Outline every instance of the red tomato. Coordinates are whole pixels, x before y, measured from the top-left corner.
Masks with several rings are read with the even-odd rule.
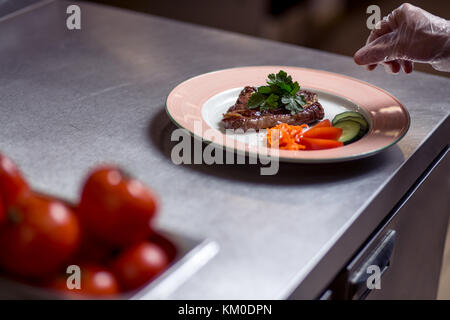
[[[313,126],[313,128],[330,127],[331,127],[331,124],[330,120],[326,119],[321,121],[320,122]]]
[[[0,226],[4,223],[6,222],[6,215],[2,199],[1,198],[0,196]]]
[[[139,181],[128,177],[121,171],[114,167],[101,167],[92,173],[85,184],[82,193],[81,201],[77,210],[81,218],[82,223],[93,236],[114,246],[121,247],[125,247],[148,238],[152,231],[151,226],[151,221],[155,214],[156,210],[156,205],[155,196]]]
[[[98,296],[115,295],[120,293],[119,284],[114,274],[104,267],[96,265],[81,265],[80,270],[81,274],[80,289],[75,288],[69,289],[67,284],[67,280],[70,274],[57,276],[49,285],[50,288],[67,293],[75,295],[88,296]]]
[[[306,150],[317,150],[333,148],[343,146],[343,143],[338,141],[325,139],[300,138],[300,144],[304,145],[306,148]]]
[[[177,250],[175,246],[169,239],[162,235],[156,232],[154,232],[148,240],[149,240],[149,242],[153,243],[163,248],[169,258],[170,261],[174,260],[177,254]]]
[[[72,257],[78,248],[80,237],[80,228],[76,215],[62,202],[38,195],[32,194],[16,199],[16,203],[8,208],[7,220],[2,227],[0,235],[0,267],[13,275],[25,277],[40,277],[57,271]]]
[[[122,287],[126,290],[130,290],[138,288],[150,281],[167,268],[170,262],[170,259],[164,249],[154,243],[148,242],[141,242],[122,252],[112,263],[112,269],[119,281]]]
[[[341,128],[329,127],[314,127],[309,130],[303,133],[303,137],[306,138],[325,139],[338,140],[342,133],[342,129]]]
[[[21,195],[30,192],[30,188],[17,167],[11,159],[5,156],[0,154],[0,193],[3,200],[3,204],[5,208],[14,203],[15,200]]]

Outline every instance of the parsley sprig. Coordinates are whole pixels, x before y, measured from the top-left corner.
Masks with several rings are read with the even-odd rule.
[[[276,74],[268,74],[267,85],[258,87],[257,92],[253,93],[248,102],[248,108],[252,109],[259,108],[263,110],[275,109],[282,106],[293,114],[303,111],[303,107],[306,103],[305,99],[303,95],[296,95],[300,89],[298,82],[293,82],[292,77],[287,75],[285,71],[281,70]]]

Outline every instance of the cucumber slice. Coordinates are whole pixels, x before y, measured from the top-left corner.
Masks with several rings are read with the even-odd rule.
[[[349,121],[347,120],[358,122],[361,126],[361,133],[363,134],[367,131],[368,127],[368,124],[366,120],[360,117],[349,116],[342,119],[337,121],[338,122],[333,123],[333,127],[334,126],[338,123],[342,122],[343,121]]]
[[[347,112],[343,112],[335,116],[332,122],[333,125],[339,121],[342,120],[347,117],[353,117],[360,118],[364,120],[365,120],[364,116],[360,113],[353,111],[345,111]]]
[[[347,121],[340,121],[333,126],[339,128],[343,129],[341,137],[337,140],[346,144],[350,143],[360,138],[361,124],[358,122],[350,120],[345,120]]]

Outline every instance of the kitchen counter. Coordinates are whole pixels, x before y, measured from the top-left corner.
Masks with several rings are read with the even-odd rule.
[[[381,69],[370,73],[354,64],[351,58],[300,47],[225,32],[104,6],[80,3],[82,13],[81,30],[67,30],[65,21],[68,2],[47,1],[42,5],[0,21],[0,150],[17,161],[35,188],[75,201],[88,168],[102,162],[118,163],[152,187],[161,196],[162,208],[158,223],[168,229],[215,240],[220,246],[219,254],[170,296],[175,299],[220,298],[243,299],[271,299],[286,298],[296,289],[296,298],[316,298],[365,241],[437,155],[448,145],[450,134],[450,79],[416,72],[410,75],[388,75]],[[287,65],[320,69],[347,75],[369,82],[390,92],[400,100],[410,112],[412,121],[409,132],[398,144],[371,158],[346,163],[322,165],[280,164],[279,174],[272,176],[260,176],[257,165],[174,165],[170,158],[170,134],[176,128],[166,114],[164,106],[166,97],[173,87],[190,77],[214,70],[246,65]]]

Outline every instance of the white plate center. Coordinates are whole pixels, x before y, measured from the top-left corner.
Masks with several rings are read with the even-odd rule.
[[[233,88],[215,95],[206,101],[201,110],[203,118],[208,125],[217,130],[225,134],[225,130],[221,122],[224,113],[233,105],[234,105],[240,93],[243,88]],[[306,88],[302,87],[302,89],[314,92],[318,94],[319,100],[325,111],[325,115],[324,119],[328,119],[331,121],[335,115],[345,111],[357,111],[363,113],[368,120],[369,118],[364,109],[360,108],[354,103],[344,98],[325,92],[319,90]],[[246,143],[252,146],[261,145],[265,145],[265,130],[261,130],[258,132],[234,133],[227,135],[238,141]]]

